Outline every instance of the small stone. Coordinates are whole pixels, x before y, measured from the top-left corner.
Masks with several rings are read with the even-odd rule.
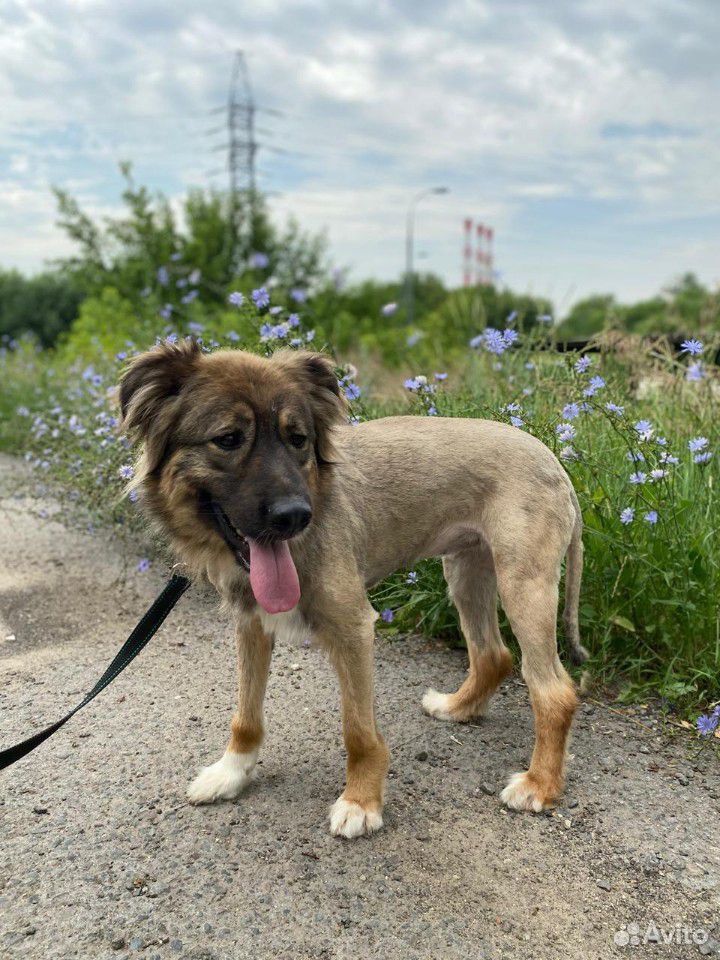
[[[486,782],[480,783],[480,790],[485,794],[489,796],[493,796],[495,794],[495,790],[493,786]]]
[[[599,888],[607,892],[612,891],[612,887],[611,883],[607,880],[603,879],[597,879],[596,883]]]
[[[125,947],[125,940],[121,937],[117,937],[112,940],[110,944],[112,950],[118,951]]]
[[[428,757],[428,752],[423,750],[415,754],[415,760],[422,762],[427,761]]]
[[[44,815],[49,813],[48,808],[44,807],[37,806],[33,808],[33,813],[39,815]]]
[[[170,942],[170,949],[176,952],[181,952],[183,948],[183,944],[181,940],[175,939]]]
[[[567,801],[566,805],[568,809],[574,809],[578,807],[579,806],[579,802],[577,799],[573,798]]]
[[[677,773],[676,778],[679,783],[684,786],[688,786],[689,785],[689,781],[687,777],[682,774],[678,774]]]
[[[143,949],[145,945],[143,938],[138,936],[136,936],[130,939],[129,945],[129,949],[139,951]]]

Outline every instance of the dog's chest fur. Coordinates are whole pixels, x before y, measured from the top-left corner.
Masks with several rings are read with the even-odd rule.
[[[297,608],[288,612],[279,614],[268,614],[258,606],[254,612],[260,621],[264,632],[273,639],[273,643],[297,647],[305,641],[312,641],[312,633],[310,627],[304,617]]]

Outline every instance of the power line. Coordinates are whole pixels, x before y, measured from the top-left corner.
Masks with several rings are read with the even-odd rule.
[[[257,216],[256,158],[259,145],[255,138],[255,118],[257,110],[250,81],[249,73],[243,52],[237,50],[234,59],[228,96],[226,121],[227,125],[228,143],[217,149],[226,149],[228,158],[229,192],[228,242],[230,263],[235,267],[238,254],[238,241],[243,240],[251,251],[254,246],[254,230]]]

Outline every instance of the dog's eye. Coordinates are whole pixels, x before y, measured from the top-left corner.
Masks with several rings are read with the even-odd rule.
[[[211,442],[222,449],[227,450],[237,449],[242,443],[244,439],[243,431],[238,430],[225,434],[212,438]]]
[[[298,433],[292,433],[289,438],[290,443],[295,447],[299,449],[303,447],[307,441],[307,437],[305,435]]]

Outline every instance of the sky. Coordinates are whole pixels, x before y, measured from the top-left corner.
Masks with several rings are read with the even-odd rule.
[[[132,160],[136,180],[177,199],[191,186],[226,184],[223,124],[233,53],[244,50],[258,107],[258,178],[279,224],[294,214],[306,230],[327,232],[331,259],[354,279],[396,279],[404,268],[405,216],[410,200],[425,188],[448,187],[448,194],[424,197],[416,207],[416,268],[436,272],[451,286],[462,281],[462,222],[466,216],[494,227],[497,281],[516,290],[552,298],[561,314],[579,297],[611,291],[624,301],[652,295],[689,269],[710,285],[720,284],[720,56],[720,19],[717,0],[444,0],[379,0],[260,0],[203,4],[174,0],[0,0],[0,265],[34,272],[71,249],[56,225],[51,184],[69,189],[94,216],[118,212],[121,186],[118,162]]]

